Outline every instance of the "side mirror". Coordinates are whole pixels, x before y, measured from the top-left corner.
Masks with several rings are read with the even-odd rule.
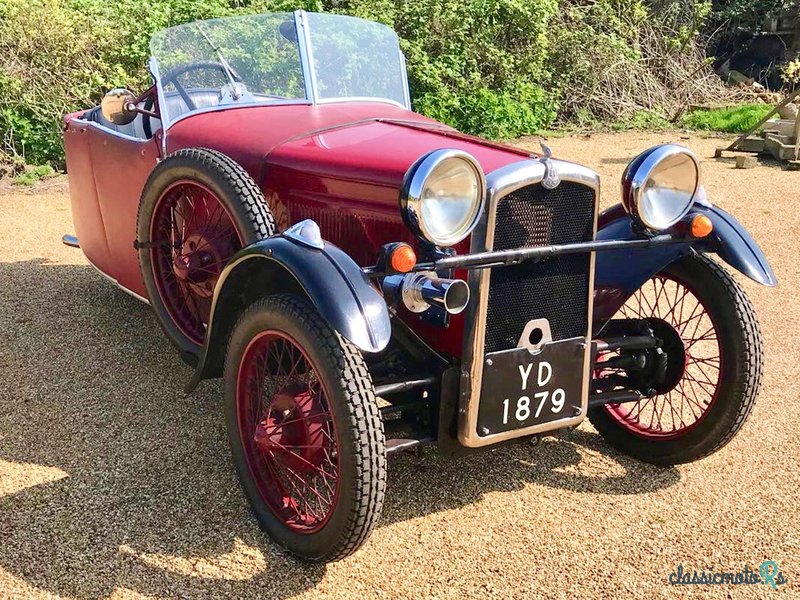
[[[135,103],[136,98],[132,92],[126,89],[120,88],[115,88],[106,93],[101,102],[101,113],[106,120],[118,125],[126,125],[132,122],[135,118],[137,114]]]

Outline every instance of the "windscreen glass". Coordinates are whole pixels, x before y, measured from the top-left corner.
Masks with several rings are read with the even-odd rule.
[[[306,94],[294,19],[292,13],[276,13],[272,14],[233,17],[196,22],[167,29],[156,33],[151,40],[151,52],[157,63],[158,73],[164,92],[166,105],[163,109],[171,120],[185,112],[208,107],[239,102],[272,102],[290,99],[306,99]]]

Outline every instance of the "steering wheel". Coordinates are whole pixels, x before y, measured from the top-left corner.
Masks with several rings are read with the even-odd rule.
[[[185,103],[189,110],[196,110],[197,106],[178,80],[178,77],[186,73],[200,70],[211,69],[219,69],[227,79],[228,69],[221,62],[215,61],[196,61],[172,68],[161,79],[163,87],[169,83],[173,83],[178,93]],[[241,81],[241,79],[231,67],[232,75],[234,81]]]

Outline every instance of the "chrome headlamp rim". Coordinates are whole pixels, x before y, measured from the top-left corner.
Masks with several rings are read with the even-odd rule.
[[[478,224],[483,213],[486,194],[486,182],[485,175],[481,166],[475,157],[465,151],[451,148],[434,150],[424,155],[411,166],[404,177],[401,189],[400,200],[401,213],[406,224],[420,237],[438,246],[447,247],[455,245],[469,236]],[[434,234],[426,225],[422,216],[422,202],[421,197],[427,181],[441,163],[454,158],[462,160],[474,171],[478,185],[477,202],[469,225],[459,234],[446,237],[440,237]]]
[[[668,143],[652,147],[633,159],[626,168],[622,177],[622,201],[624,209],[646,228],[655,231],[665,230],[679,222],[691,209],[697,198],[701,186],[701,173],[699,161],[695,154],[689,149],[681,145]],[[663,161],[678,154],[684,155],[690,159],[695,169],[695,184],[689,201],[680,213],[667,224],[649,222],[646,217],[639,209],[643,188],[653,172]]]

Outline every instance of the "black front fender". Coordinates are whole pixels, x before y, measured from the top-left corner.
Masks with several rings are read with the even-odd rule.
[[[258,299],[277,293],[294,293],[308,298],[328,324],[346,339],[365,352],[379,352],[387,345],[391,336],[391,322],[385,301],[357,264],[341,249],[327,242],[322,249],[312,248],[279,235],[248,246],[235,255],[220,277],[215,290],[210,319],[202,354],[196,361],[197,365],[194,377],[187,387],[187,392],[193,390],[200,380],[222,376],[225,349],[230,334],[240,313]]]
[[[707,215],[713,224],[713,231],[707,238],[649,248],[636,248],[615,250],[596,253],[593,328],[596,334],[635,291],[654,275],[685,255],[694,252],[714,252],[734,268],[755,281],[767,286],[775,286],[777,280],[764,254],[750,234],[732,215],[715,206],[696,204],[692,209],[689,216],[696,213]],[[620,240],[635,239],[643,235],[636,230],[630,217],[619,204],[600,214],[597,240]]]
[[[777,284],[777,280],[763,252],[749,233],[735,217],[718,207],[698,205],[692,210],[706,215],[712,220],[713,230],[707,239],[700,243],[700,248],[705,251],[711,251],[716,253],[727,263],[751,279],[765,286],[772,287]]]

